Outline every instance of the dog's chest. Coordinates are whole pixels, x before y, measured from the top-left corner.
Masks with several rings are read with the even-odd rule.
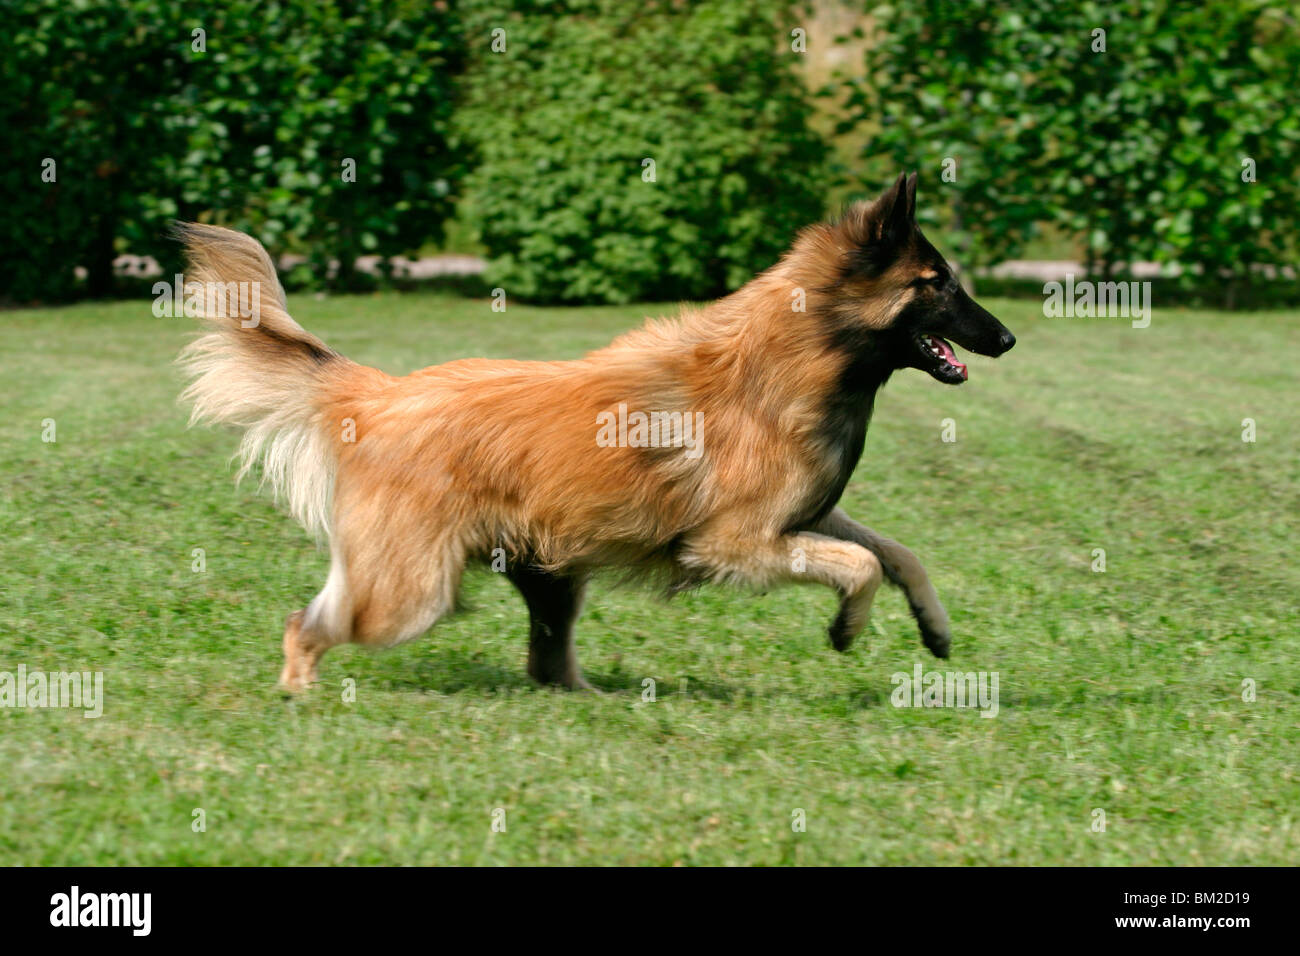
[[[864,396],[845,395],[828,402],[821,423],[811,436],[810,452],[814,457],[811,482],[788,524],[787,530],[808,527],[821,519],[836,505],[860,459],[864,448],[866,431],[871,415],[874,395]]]

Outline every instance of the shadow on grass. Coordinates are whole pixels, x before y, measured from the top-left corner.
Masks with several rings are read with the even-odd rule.
[[[1208,701],[1203,687],[1189,687],[1184,690],[1162,686],[1111,690],[1089,686],[1078,686],[1056,693],[1017,693],[999,686],[998,711],[1045,711],[1063,713],[1099,708],[1110,708],[1126,706],[1158,707],[1163,706],[1185,707],[1188,703],[1203,704]],[[847,694],[825,695],[805,698],[810,706],[817,705],[836,711],[846,700],[851,701],[853,709],[864,710],[889,705],[895,685],[885,681],[881,686],[861,687]],[[978,710],[974,707],[941,706],[926,708],[906,708],[928,710]],[[1222,697],[1212,699],[1231,699],[1231,688],[1226,688]]]
[[[388,664],[373,678],[376,684],[389,690],[456,694],[469,690],[488,693],[555,692],[557,688],[538,685],[521,667],[504,666],[480,655],[450,648],[412,661],[402,669]],[[722,682],[685,674],[671,678],[654,678],[655,699],[694,698],[741,704],[759,699],[780,698],[799,701],[811,712],[843,715],[888,706],[895,686],[887,680],[829,694],[805,693],[789,688],[766,688],[761,680],[751,684]],[[1185,705],[1191,695],[1205,693],[1201,688],[1178,689],[1163,685],[1126,689],[1079,685],[1057,693],[1019,693],[1005,682],[999,689],[999,709],[1066,712],[1103,707]],[[647,675],[629,673],[616,664],[611,670],[585,670],[586,679],[603,695],[639,699],[646,689]],[[931,708],[945,711],[951,707]]]
[[[427,657],[419,658],[401,670],[387,666],[374,677],[375,684],[386,689],[454,694],[467,690],[487,692],[551,691],[555,688],[541,686],[533,681],[522,668],[514,669],[489,661],[478,655],[456,650],[444,650]],[[714,681],[696,678],[688,674],[672,680],[656,679],[655,696],[659,699],[683,696],[728,701],[745,696],[758,696],[757,692]],[[643,676],[630,674],[616,667],[606,672],[585,670],[584,675],[597,691],[607,695],[639,697],[644,692]]]
[[[755,696],[752,691],[729,684],[694,677],[688,674],[670,680],[655,678],[654,691],[656,699],[680,697],[698,697],[727,702],[748,696]],[[587,671],[585,676],[592,685],[604,693],[639,697],[647,690],[646,676],[629,674],[619,668],[603,673]]]
[[[521,690],[536,687],[523,671],[506,668],[480,657],[455,650],[447,650],[430,657],[417,658],[401,671],[386,668],[384,673],[376,677],[376,683],[387,689],[453,694],[472,689],[497,692]]]

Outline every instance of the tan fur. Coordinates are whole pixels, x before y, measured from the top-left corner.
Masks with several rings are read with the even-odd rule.
[[[396,378],[340,357],[290,319],[270,259],[253,238],[214,227],[188,227],[183,234],[194,266],[187,278],[217,282],[254,278],[268,288],[257,328],[221,321],[187,350],[182,360],[194,380],[185,394],[194,404],[194,418],[243,426],[243,471],[261,454],[267,479],[307,528],[328,533],[333,565],[325,589],[286,626],[284,686],[297,690],[314,680],[321,653],[343,641],[386,646],[421,635],[452,608],[465,563],[490,560],[497,547],[513,562],[574,583],[565,611],[570,628],[585,575],[601,567],[661,573],[679,587],[718,581],[762,588],[786,581],[813,581],[836,589],[843,604],[831,637],[845,647],[862,627],[879,582],[888,577],[945,636],[947,619],[920,564],[908,550],[856,524],[837,509],[814,527],[789,531],[788,524],[841,463],[829,459],[819,433],[826,398],[837,386],[845,359],[824,346],[821,312],[830,307],[827,290],[843,282],[842,259],[874,224],[872,207],[863,203],[838,222],[807,229],[780,263],[727,298],[668,320],[655,320],[581,359],[559,363],[463,359]],[[598,447],[597,416],[622,404],[631,409],[703,414],[702,455],[690,460],[680,448]],[[885,275],[852,291],[862,326],[883,329],[911,295],[905,283]],[[568,632],[552,635],[543,624],[534,641],[567,641],[560,672],[529,671],[574,686],[582,683]],[[792,291],[807,294],[807,311],[792,311]],[[355,441],[345,441],[347,422],[355,423]]]

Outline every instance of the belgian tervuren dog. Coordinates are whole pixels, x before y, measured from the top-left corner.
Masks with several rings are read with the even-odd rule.
[[[522,594],[531,615],[528,673],[538,681],[586,688],[572,639],[587,576],[601,568],[661,574],[671,590],[717,581],[760,588],[799,579],[833,587],[842,601],[828,632],[835,649],[846,650],[862,627],[882,577],[904,590],[926,646],[940,658],[950,651],[949,620],[921,565],[911,551],[855,522],[836,505],[859,459],[875,394],[896,369],[919,368],[945,384],[961,384],[968,374],[947,340],[982,355],[999,356],[1014,345],[1014,335],[965,293],[945,261],[915,225],[915,174],[900,178],[874,202],[855,203],[838,221],[808,227],[778,263],[720,301],[647,324],[579,360],[556,362],[462,359],[397,378],[346,359],[291,319],[272,262],[258,241],[238,232],[197,223],[177,226],[191,261],[186,281],[206,288],[205,333],[182,354],[194,419],[243,427],[241,475],[260,459],[265,478],[304,526],[328,538],[332,563],[325,586],[307,607],[288,616],[281,684],[296,691],[313,682],[322,653],[341,642],[389,646],[421,635],[453,607],[464,566],[495,558]],[[256,312],[239,303],[240,282],[260,290]]]

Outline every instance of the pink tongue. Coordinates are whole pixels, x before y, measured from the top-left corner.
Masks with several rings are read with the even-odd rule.
[[[957,368],[961,372],[963,380],[968,377],[967,368],[964,364],[958,361],[954,353],[948,343],[944,340],[936,336],[931,336],[931,340],[935,346],[939,348],[945,361]]]

